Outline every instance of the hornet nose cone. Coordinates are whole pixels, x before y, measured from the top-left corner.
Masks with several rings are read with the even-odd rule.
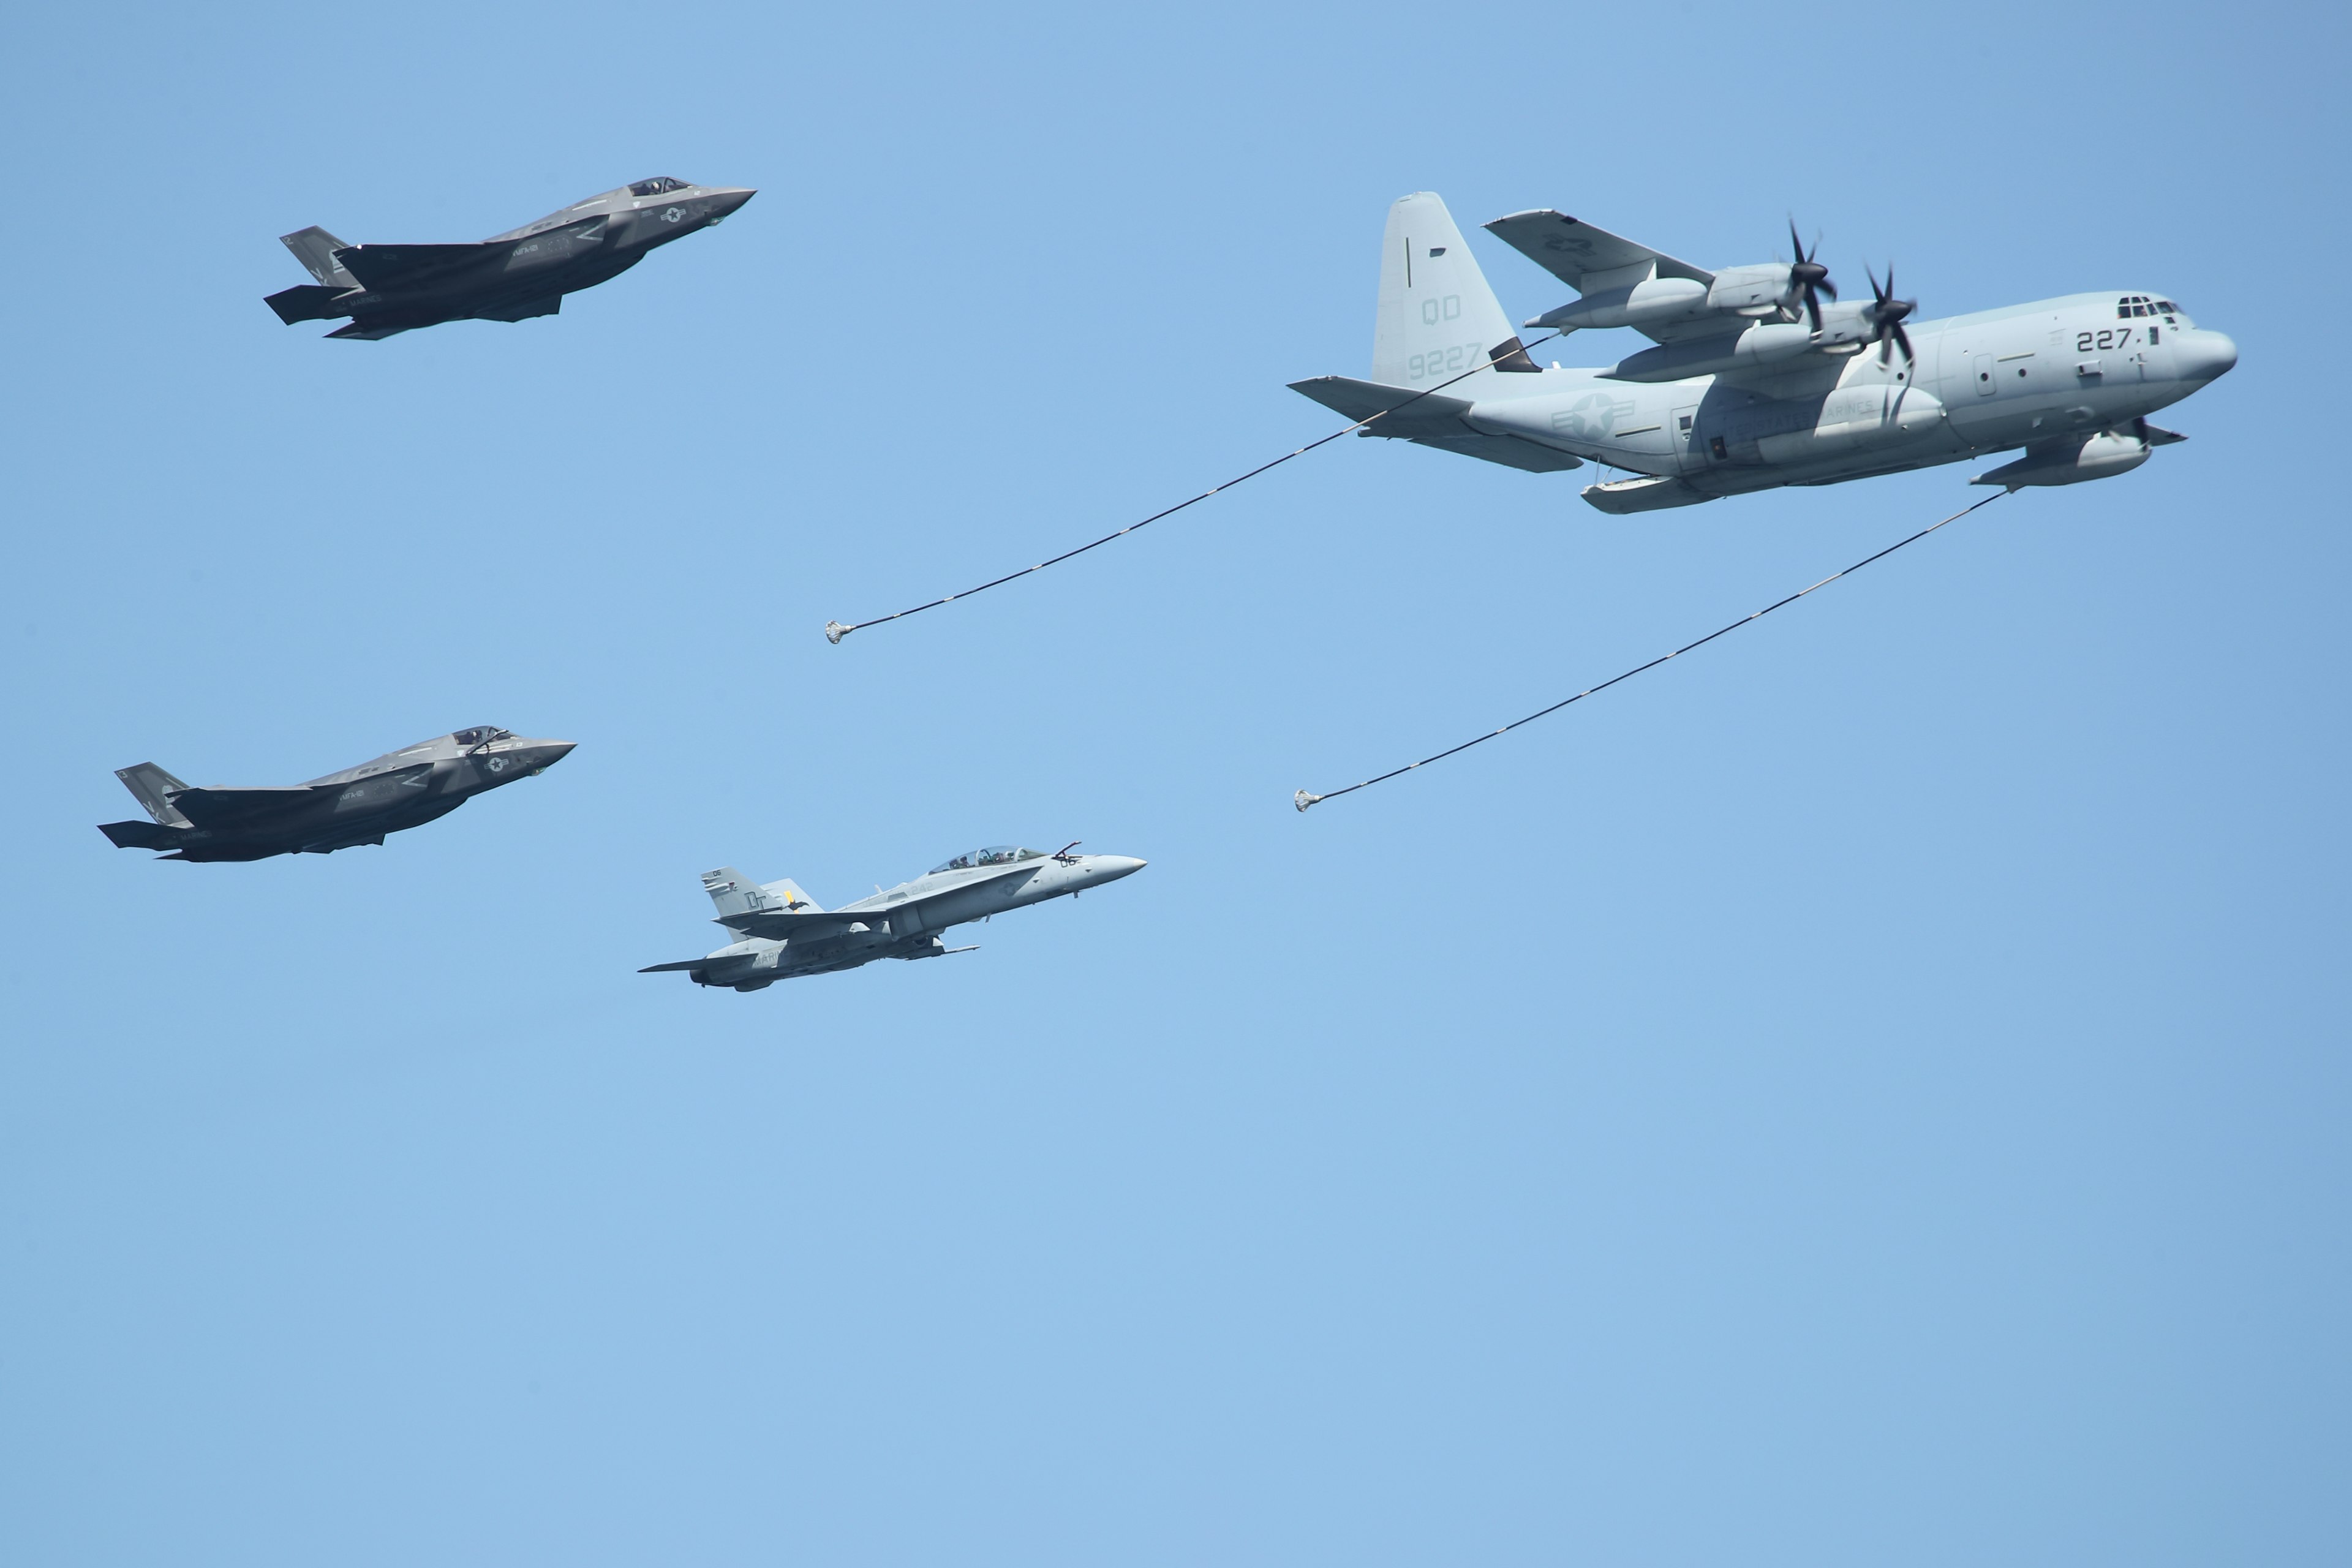
[[[1107,881],[1125,877],[1142,868],[1149,863],[1139,858],[1118,856],[1091,856],[1087,858],[1087,868],[1094,881]]]
[[[2231,369],[2238,360],[2235,342],[2226,333],[2200,328],[2183,334],[2177,340],[2174,352],[2177,372],[2181,379],[2202,383],[2210,382]]]

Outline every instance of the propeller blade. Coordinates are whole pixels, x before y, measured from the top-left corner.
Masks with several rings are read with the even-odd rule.
[[[1901,349],[1907,364],[1916,363],[1912,347],[1903,328],[1899,321],[1893,326],[1893,337]]]
[[[1838,300],[1838,291],[1832,281],[1824,276],[1819,282],[1818,287],[1821,291],[1827,294],[1832,300]]]
[[[1822,331],[1822,320],[1817,296],[1813,289],[1808,289],[1805,292],[1804,301],[1808,310],[1812,332],[1817,335]]]

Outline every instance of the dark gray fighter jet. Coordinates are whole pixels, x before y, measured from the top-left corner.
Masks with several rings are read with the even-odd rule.
[[[504,729],[478,726],[431,740],[301,785],[268,788],[192,788],[150,762],[118,771],[118,776],[154,819],[100,825],[115,846],[173,851],[163,858],[191,861],[247,861],[289,853],[325,853],[359,845],[381,845],[387,834],[422,825],[454,811],[474,795],[538,773],[572,751],[573,742],[518,738]]]
[[[702,187],[663,175],[607,192],[515,230],[474,244],[350,246],[317,226],[280,237],[318,281],[266,297],[283,322],[353,317],[350,324],[326,335],[332,338],[378,340],[401,331],[464,318],[513,321],[558,313],[563,294],[594,286],[634,266],[653,247],[719,222],[757,194],[749,188]]]

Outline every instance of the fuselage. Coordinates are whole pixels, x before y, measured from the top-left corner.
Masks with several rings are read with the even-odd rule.
[[[1627,381],[1601,369],[1549,369],[1534,374],[1485,372],[1449,393],[1475,402],[1465,421],[1480,432],[1517,437],[1633,473],[1678,478],[1703,496],[1727,495],[1790,484],[1817,484],[1930,466],[2124,426],[2189,395],[2233,365],[2236,348],[2223,333],[2198,329],[2161,295],[2127,292],[2082,294],[1909,325],[1915,361],[1865,344],[1843,354],[1811,353],[1737,372],[1664,382]]]

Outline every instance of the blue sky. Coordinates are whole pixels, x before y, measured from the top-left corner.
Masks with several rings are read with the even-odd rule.
[[[0,106],[17,186],[7,247],[6,867],[0,1056],[0,1546],[23,1563],[893,1563],[2294,1564],[2340,1561],[2347,1461],[2344,523],[2329,291],[2342,254],[2343,21],[2311,8],[1914,7],[1820,19],[1684,3],[1643,9],[663,7],[51,7],[11,16]],[[1891,257],[1926,318],[2091,288],[2160,290],[2239,341],[2241,368],[2167,421],[2193,437],[2119,480],[2009,500],[1736,637],[1462,759],[1298,816],[1288,804],[1510,720],[1773,599],[1964,503],[1966,468],[1611,520],[1553,478],[1349,440],[1044,577],[829,647],[818,633],[1037,560],[1329,430],[1285,381],[1366,369],[1382,213],[1406,190],[1440,190],[1463,223],[1550,205],[1706,263],[1769,258],[1792,213],[1849,290]],[[541,320],[332,344],[259,300],[302,277],[274,237],[315,222],[353,240],[469,240],[652,173],[761,187],[740,216]],[[698,872],[728,862],[837,902],[982,842],[1076,839],[1152,864],[1118,887],[980,929],[980,953],[730,994],[633,971],[711,944]],[[378,849],[218,868],[153,864],[93,831],[131,809],[110,770],[150,757],[195,783],[287,783],[480,721],[580,742],[561,768]],[[1473,235],[1515,318],[1560,302],[1535,268]]]

